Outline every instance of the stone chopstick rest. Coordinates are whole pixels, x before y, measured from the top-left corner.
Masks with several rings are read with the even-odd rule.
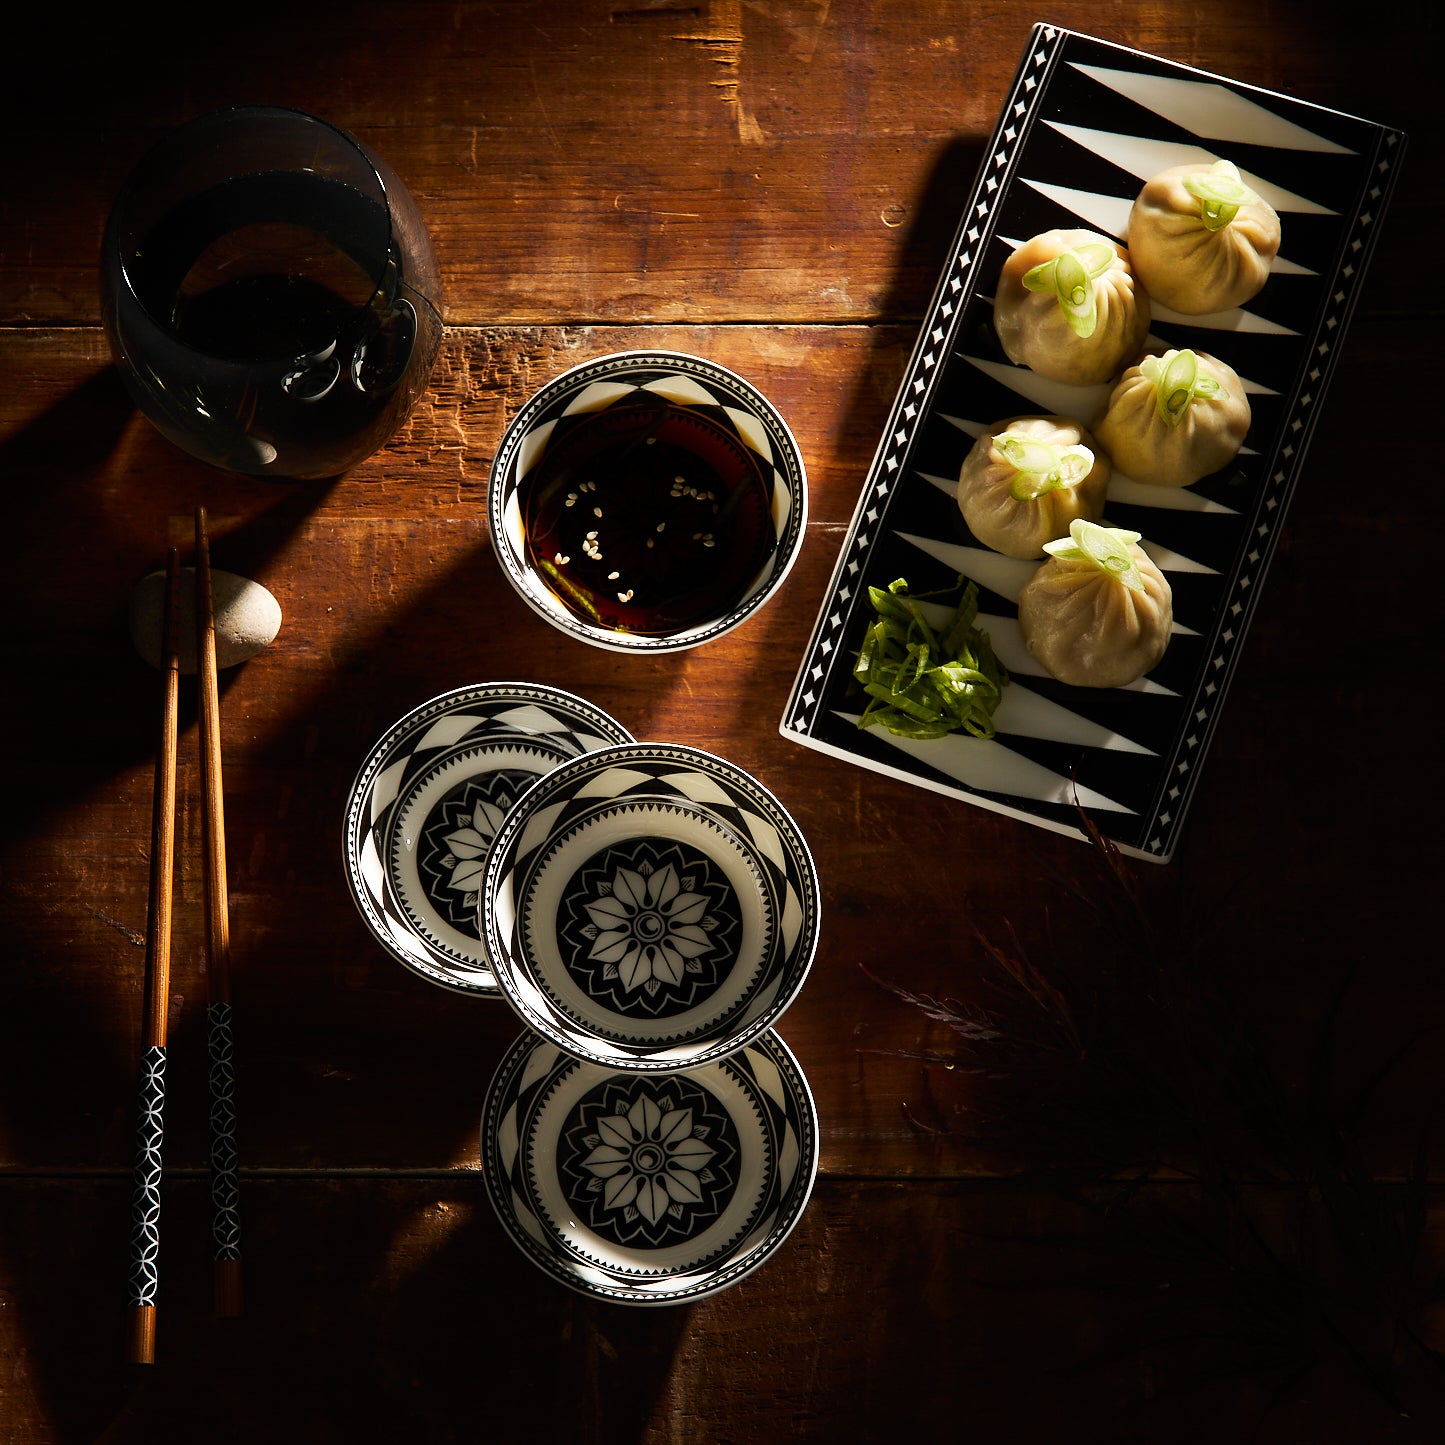
[[[277,598],[259,582],[215,568],[211,573],[213,596],[217,665],[221,669],[237,665],[258,654],[277,637],[283,616]],[[129,623],[132,641],[143,659],[158,671],[161,665],[161,623],[165,605],[165,574],[159,570],[142,578],[132,591],[129,607]],[[194,568],[182,568],[179,659],[181,673],[195,674],[198,664],[195,633]]]

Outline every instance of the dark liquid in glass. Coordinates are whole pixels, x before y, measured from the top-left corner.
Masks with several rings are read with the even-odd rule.
[[[386,207],[342,182],[309,172],[243,175],[181,204],[145,237],[126,262],[127,277],[146,311],[175,341],[221,366],[197,366],[195,387],[149,398],[191,449],[218,465],[290,477],[331,477],[372,452],[390,436],[427,378],[440,335],[440,320],[426,300],[409,295],[403,259],[391,243]],[[137,382],[145,387],[143,357]]]
[[[522,520],[529,560],[560,602],[579,619],[610,630],[644,636],[658,636],[702,624],[729,611],[743,597],[776,548],[768,488],[757,456],[729,429],[700,410],[657,400],[620,404],[581,419],[562,419],[525,483]]]

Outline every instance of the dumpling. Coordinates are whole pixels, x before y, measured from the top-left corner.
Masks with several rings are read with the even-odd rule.
[[[1079,421],[1063,416],[1033,416],[1001,421],[980,436],[962,463],[956,495],[962,514],[974,536],[984,545],[1010,557],[1024,559],[1042,556],[1045,544],[1065,534],[1071,522],[1080,516],[1095,521],[1101,515],[1112,469],[1108,459]]]
[[[1009,359],[1054,380],[1083,386],[1109,380],[1145,343],[1150,323],[1149,298],[1135,280],[1126,250],[1104,236],[1085,230],[1049,230],[1021,244],[1002,265],[995,301],[995,330]]]
[[[1228,464],[1239,452],[1251,423],[1251,409],[1241,380],[1228,364],[1200,351],[1171,349],[1145,357],[1126,369],[1110,393],[1103,418],[1096,424],[1095,435],[1118,470],[1137,482],[1185,488]]]
[[[1264,286],[1281,242],[1281,219],[1271,206],[1241,181],[1237,167],[1222,159],[1211,166],[1199,164],[1170,167],[1147,181],[1133,204],[1128,229],[1128,249],[1135,274],[1154,300],[1180,314],[1195,315],[1236,308],[1255,296]]]
[[[1080,519],[1071,524],[1069,536],[1047,544],[1049,557],[1019,593],[1018,618],[1026,648],[1054,678],[1072,686],[1101,688],[1125,686],[1157,666],[1168,645],[1172,623],[1172,591],[1165,576],[1138,545],[1140,534]]]

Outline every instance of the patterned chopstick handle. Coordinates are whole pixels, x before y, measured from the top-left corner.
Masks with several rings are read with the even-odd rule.
[[[215,1257],[219,1262],[240,1260],[239,1196],[237,1170],[233,1013],[230,1002],[218,1001],[208,1007],[208,1028],[212,1228]]]
[[[164,1045],[146,1048],[141,1063],[132,1210],[131,1263],[128,1300],[133,1307],[155,1307],[158,1292],[163,1130],[166,1054]]]

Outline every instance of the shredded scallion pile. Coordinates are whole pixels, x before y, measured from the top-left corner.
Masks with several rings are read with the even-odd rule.
[[[852,675],[870,697],[859,722],[859,727],[881,726],[895,734],[917,739],[939,738],[960,728],[981,739],[994,737],[993,715],[1009,676],[995,656],[988,635],[976,625],[978,588],[969,580],[948,623],[939,630],[929,624],[918,599],[909,596],[906,580],[900,578],[885,588],[868,588],[876,617],[864,637]]]

